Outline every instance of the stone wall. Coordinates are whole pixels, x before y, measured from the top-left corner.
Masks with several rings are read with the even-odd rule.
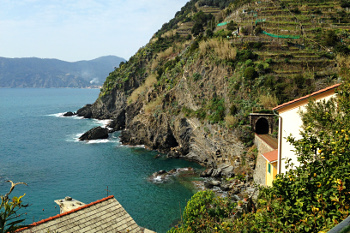
[[[255,134],[255,137],[254,142],[258,149],[258,154],[256,162],[256,166],[254,171],[253,178],[255,183],[258,184],[262,185],[266,185],[266,165],[267,161],[266,160],[262,155],[275,149],[277,148],[274,148],[268,144],[261,138],[260,138],[258,134]]]

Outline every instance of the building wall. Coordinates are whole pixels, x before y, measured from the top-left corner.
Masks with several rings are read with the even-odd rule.
[[[302,121],[300,115],[300,111],[304,111],[308,101],[305,101],[300,105],[293,106],[285,111],[279,113],[282,120],[281,125],[281,135],[279,135],[281,142],[279,148],[281,155],[281,164],[280,162],[281,169],[281,173],[285,173],[287,170],[285,166],[288,159],[291,159],[291,161],[294,165],[294,167],[299,165],[296,154],[293,152],[294,148],[287,140],[286,138],[291,135],[297,139],[301,139],[300,131],[302,130]],[[316,101],[327,100],[334,96],[334,92],[329,95],[322,95],[318,97]]]
[[[265,185],[266,183],[266,163],[267,163],[265,158],[259,153],[257,157],[257,159],[256,164],[253,176],[254,181],[256,184]]]
[[[277,162],[271,163],[270,163],[266,161],[266,186],[272,186],[272,183],[277,174]],[[269,164],[270,166],[270,173],[269,170]]]
[[[257,135],[255,135],[255,137],[254,142],[258,149],[258,154],[255,168],[253,176],[254,182],[261,185],[266,185],[266,171],[267,162],[265,158],[261,155],[274,150],[274,148],[272,148]]]

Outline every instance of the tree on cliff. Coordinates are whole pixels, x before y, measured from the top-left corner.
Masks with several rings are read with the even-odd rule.
[[[28,185],[24,182],[14,183],[10,180],[6,182],[11,182],[11,186],[10,191],[3,196],[2,195],[0,196],[1,200],[0,209],[0,233],[3,233],[14,232],[18,229],[24,226],[20,224],[26,219],[24,219],[19,218],[21,214],[18,214],[18,212],[22,207],[26,207],[27,206],[22,204],[22,198],[23,198],[25,194],[19,197],[14,197],[10,200],[9,196],[15,187],[15,186],[19,184],[23,184]]]

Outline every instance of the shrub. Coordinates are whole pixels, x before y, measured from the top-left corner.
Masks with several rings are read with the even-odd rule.
[[[214,33],[214,37],[217,37],[226,38],[230,36],[231,36],[231,32],[229,31],[227,31],[223,29],[220,30]]]
[[[201,74],[200,74],[197,72],[196,71],[193,75],[193,80],[196,81],[197,81],[202,78]]]
[[[256,72],[254,67],[249,67],[245,69],[244,72],[243,76],[248,80],[252,80],[256,78],[257,76],[258,78],[258,73]]]
[[[210,38],[213,37],[214,33],[213,32],[211,29],[207,29],[206,32],[206,36]]]
[[[237,29],[237,24],[235,23],[231,20],[228,24],[227,23],[226,29],[230,31],[233,31]]]
[[[245,66],[248,67],[255,65],[254,64],[252,60],[250,59],[249,59],[245,61]]]
[[[255,33],[255,35],[257,35],[261,33],[262,33],[263,29],[262,30],[261,26],[257,26],[254,31]]]
[[[192,28],[191,31],[191,33],[195,36],[199,35],[200,33],[204,31],[203,24],[198,22],[196,22]]]
[[[244,35],[248,35],[248,28],[246,27],[242,27],[241,29],[241,33]]]
[[[290,10],[290,11],[295,14],[300,14],[301,12],[299,8],[296,7]]]
[[[237,52],[237,59],[238,61],[243,62],[249,59],[253,60],[257,57],[256,56],[252,51],[248,49],[249,50],[241,50]]]
[[[193,53],[195,50],[199,48],[199,44],[197,40],[193,41],[193,42],[190,47],[188,51],[190,52],[188,53]]]
[[[219,99],[216,97],[214,97],[210,102],[208,107],[210,115],[209,115],[208,119],[213,123],[217,123],[224,120],[225,114],[225,104],[224,99]]]
[[[267,60],[266,58],[266,63],[271,64],[273,63],[273,59],[272,58],[268,58]]]
[[[259,73],[263,73],[265,71],[264,66],[264,64],[262,63],[258,63],[256,66],[257,69]]]
[[[349,55],[350,53],[350,48],[345,45],[341,44],[337,44],[334,48],[334,51],[341,54],[345,55]]]
[[[128,103],[135,103],[141,94],[142,94],[150,88],[155,84],[157,83],[157,79],[155,75],[151,75],[149,76],[148,76],[143,84],[133,91],[129,97],[128,98]]]
[[[231,129],[237,125],[238,123],[237,117],[236,119],[235,117],[231,115],[227,115],[225,118],[225,123],[227,128]]]
[[[229,110],[230,110],[230,114],[232,115],[236,115],[238,111],[238,109],[236,105],[237,104],[232,104]]]
[[[146,114],[151,114],[155,112],[153,111],[155,111],[157,107],[161,107],[162,101],[163,100],[159,97],[155,100],[150,102],[144,106],[144,110]]]
[[[342,8],[346,8],[350,7],[350,1],[348,0],[341,0],[341,6]]]
[[[278,100],[276,96],[274,95],[269,94],[267,95],[260,95],[259,99],[259,103],[266,109],[271,109],[276,106],[278,105]]]
[[[328,30],[326,33],[325,40],[325,44],[328,46],[333,46],[338,42],[338,38],[334,30]]]
[[[231,231],[232,223],[221,224],[222,221],[230,216],[236,204],[230,203],[227,198],[222,198],[216,195],[211,191],[202,191],[195,193],[187,204],[183,214],[182,221],[180,226],[175,227],[168,231],[168,233],[186,233],[207,232],[212,232],[208,229],[217,229],[216,232],[222,232]]]
[[[253,144],[254,134],[252,131],[250,126],[244,125],[240,125],[236,130],[236,134],[239,139],[247,146],[249,147],[250,146]]]

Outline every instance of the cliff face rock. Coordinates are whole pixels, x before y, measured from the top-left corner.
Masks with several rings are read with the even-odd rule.
[[[164,112],[159,114],[146,114],[144,110],[144,104],[140,101],[130,105],[126,104],[122,94],[120,94],[121,99],[117,99],[115,95],[109,99],[104,98],[104,102],[98,99],[93,105],[88,105],[79,110],[78,115],[82,112],[87,112],[91,117],[98,118],[107,118],[111,116],[112,122],[109,126],[116,130],[122,130],[120,138],[123,144],[138,145],[144,145],[150,149],[154,149],[166,154],[170,157],[182,158],[197,162],[203,165],[215,168],[221,164],[231,164],[233,158],[240,157],[245,147],[235,136],[233,132],[217,125],[212,125],[208,123],[201,123],[198,119],[185,117],[182,113],[175,115],[169,114]],[[182,95],[188,95],[188,93],[180,92],[176,93],[183,101],[187,101]],[[160,106],[167,105],[164,101]],[[114,107],[111,103],[115,103]]]
[[[108,76],[95,103],[85,106],[76,113],[80,116],[112,120],[109,126],[114,130],[121,130],[121,141],[125,144],[137,145],[142,144],[151,149],[156,149],[172,157],[185,158],[213,168],[212,175],[216,176],[220,174],[249,176],[254,168],[254,150],[251,149],[253,137],[248,116],[254,110],[265,112],[278,104],[300,97],[336,82],[337,72],[334,56],[328,52],[333,48],[318,45],[322,44],[323,23],[318,30],[300,31],[299,27],[292,31],[280,30],[295,35],[294,44],[301,45],[296,49],[287,40],[261,33],[261,31],[272,32],[275,26],[273,18],[291,14],[287,19],[295,19],[301,25],[309,25],[311,19],[319,16],[295,15],[290,11],[285,11],[285,5],[269,1],[261,1],[257,3],[247,3],[247,1],[220,1],[220,8],[209,0],[203,5],[197,0],[191,0],[177,13],[175,18],[165,25],[153,36],[148,44],[141,48],[126,62],[122,64]],[[246,9],[258,10],[259,18],[269,18],[270,23],[256,21],[255,29],[249,26],[252,22],[246,13]],[[229,26],[214,26],[222,22],[232,20],[236,24]],[[194,25],[202,25],[203,30],[195,31]],[[270,11],[260,9],[275,9],[273,16]],[[308,42],[307,37],[317,39]],[[311,10],[316,4],[309,4]],[[241,34],[234,37],[234,31]],[[343,43],[348,43],[347,39],[343,38]]]

